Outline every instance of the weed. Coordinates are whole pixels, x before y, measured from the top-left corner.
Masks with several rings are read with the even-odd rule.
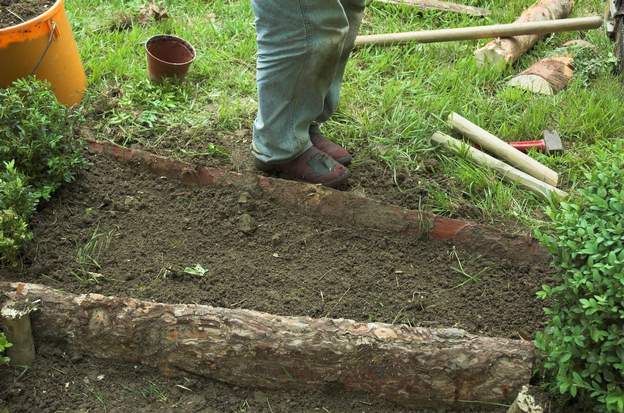
[[[154,399],[161,402],[167,402],[168,398],[167,394],[161,390],[157,384],[151,381],[149,381],[147,386],[140,391],[142,395],[145,399],[150,400]]]
[[[12,347],[12,344],[7,340],[5,335],[1,332],[0,333],[0,365],[5,364],[9,362],[9,358],[3,355],[8,348]]]
[[[208,271],[208,270],[204,268],[199,264],[197,264],[193,267],[185,267],[183,270],[184,273],[191,275],[202,277],[206,275]]]
[[[78,247],[76,253],[76,261],[79,267],[78,273],[73,274],[84,283],[96,283],[104,276],[92,270],[101,270],[101,266],[99,262],[102,253],[108,249],[111,241],[115,235],[115,231],[111,230],[107,232],[100,232],[98,225],[85,244]]]

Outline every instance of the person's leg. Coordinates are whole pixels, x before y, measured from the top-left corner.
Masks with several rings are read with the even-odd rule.
[[[256,21],[258,50],[257,75],[259,110],[254,126],[253,153],[259,161],[268,164],[278,164],[293,160],[311,148],[309,132],[310,124],[323,113],[328,91],[336,80],[337,68],[342,65],[344,40],[350,35],[348,15],[339,0],[252,0]]]
[[[337,109],[346,66],[355,43],[362,20],[365,8],[365,0],[340,0],[349,24],[349,30],[345,39],[344,46],[337,65],[335,74],[325,97],[323,110],[313,126],[314,130],[318,131],[318,124],[322,123],[328,120]]]

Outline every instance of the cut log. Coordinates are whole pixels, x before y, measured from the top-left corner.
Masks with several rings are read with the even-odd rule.
[[[431,329],[343,320],[277,316],[253,311],[216,308],[201,305],[163,304],[91,294],[79,296],[40,285],[19,283],[0,283],[0,295],[13,300],[41,299],[41,308],[33,317],[33,329],[37,341],[44,341],[69,351],[101,358],[155,366],[170,374],[191,374],[204,376],[237,385],[274,389],[321,389],[326,386],[351,391],[363,391],[410,406],[435,405],[461,402],[510,403],[531,377],[535,350],[531,342],[475,336],[458,329]]]
[[[400,4],[412,6],[425,10],[438,10],[464,14],[480,17],[488,16],[492,13],[488,9],[460,4],[451,2],[436,0],[377,0],[378,2],[392,4]]]
[[[518,75],[512,78],[508,83],[508,85],[533,92],[548,95],[553,95],[561,91],[566,87],[573,77],[574,72],[572,63],[573,59],[568,56],[559,56],[542,59]]]
[[[448,118],[449,125],[485,150],[496,155],[521,170],[543,182],[553,186],[557,186],[559,177],[557,173],[526,154],[519,151],[504,141],[456,113],[451,113]]]
[[[436,132],[432,137],[432,141],[445,147],[455,153],[467,153],[468,157],[479,164],[495,170],[499,173],[504,180],[515,183],[525,188],[543,196],[548,199],[552,199],[554,194],[560,198],[566,198],[568,194],[521,171],[467,144],[441,132]]]
[[[531,35],[511,37],[494,40],[475,52],[475,56],[478,64],[483,65],[498,65],[503,66],[508,64],[512,64],[536,44],[544,35],[535,35]],[[534,22],[566,18],[571,14],[574,4],[574,0],[540,0],[529,8],[525,10],[515,23],[519,23]]]
[[[30,313],[36,309],[32,304],[23,300],[19,302],[11,301],[4,304],[0,313],[0,321],[6,334],[7,340],[13,345],[6,351],[12,365],[19,366],[31,366],[35,359],[35,350],[31,326]]]

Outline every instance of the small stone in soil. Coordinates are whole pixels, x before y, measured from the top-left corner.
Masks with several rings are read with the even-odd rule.
[[[283,242],[283,238],[281,233],[276,233],[272,236],[271,241],[273,246],[275,247],[279,245]]]
[[[252,217],[248,214],[242,214],[239,219],[239,230],[245,234],[249,234],[253,233],[256,229],[256,226]]]

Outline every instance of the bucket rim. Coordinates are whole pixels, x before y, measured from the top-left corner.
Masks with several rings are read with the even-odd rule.
[[[11,26],[0,28],[0,35],[8,34],[8,33],[21,31],[31,26],[38,24],[47,22],[63,10],[65,0],[56,0],[54,4],[42,13],[24,22]]]
[[[192,44],[184,39],[178,36],[167,34],[159,34],[151,37],[144,43],[144,47],[148,55],[153,59],[164,64],[175,66],[184,66],[193,63],[197,56],[196,51]],[[156,56],[150,51],[148,47],[150,43],[160,39],[170,39],[175,40],[179,42],[189,49],[192,53],[192,57],[187,61],[180,63],[170,62],[163,60]]]

